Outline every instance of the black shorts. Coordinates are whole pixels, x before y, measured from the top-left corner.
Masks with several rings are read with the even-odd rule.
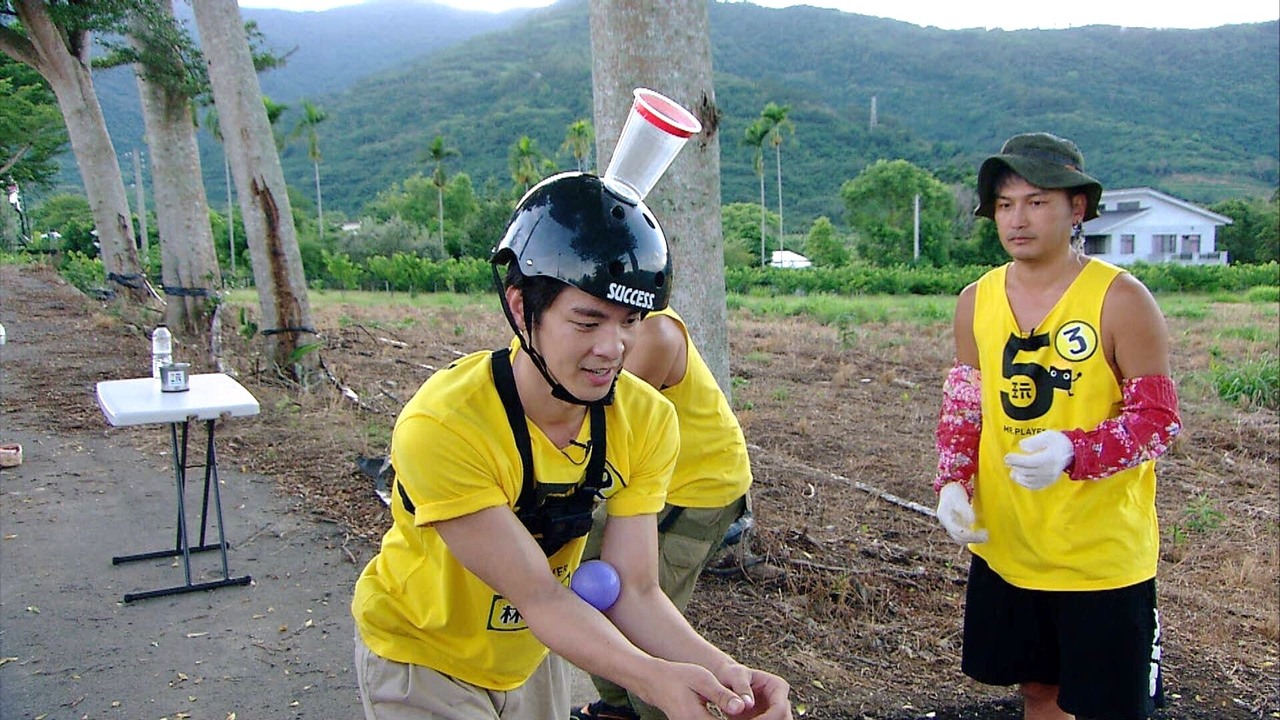
[[[965,674],[984,684],[1009,685],[1032,682],[1059,686],[1058,704],[1065,712],[1098,720],[1125,720],[1146,718],[1163,703],[1160,669],[1161,642],[1154,579],[1120,589],[1101,591],[1035,591],[1014,587],[997,575],[981,557],[972,557],[965,608],[962,669]]]

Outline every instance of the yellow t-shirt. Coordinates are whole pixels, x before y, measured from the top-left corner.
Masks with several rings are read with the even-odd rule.
[[[1037,328],[1022,333],[1007,300],[1005,285],[1008,264],[990,271],[977,282],[973,328],[980,358],[983,418],[974,501],[978,524],[989,529],[989,542],[968,546],[1011,585],[1034,590],[1102,590],[1128,586],[1155,577],[1159,545],[1153,460],[1096,481],[1072,481],[1064,475],[1048,488],[1032,491],[1010,479],[1003,456],[1017,450],[1018,441],[1044,430],[1091,430],[1103,421],[1120,415],[1122,389],[1104,355],[1100,335],[1102,302],[1111,283],[1124,270],[1092,258]]]
[[[493,381],[489,351],[468,355],[430,377],[400,413],[393,434],[391,455],[397,480],[417,510],[412,517],[394,489],[392,504],[393,526],[385,533],[379,553],[366,566],[355,586],[351,610],[362,639],[375,654],[394,661],[425,666],[480,687],[503,691],[523,685],[548,652],[512,605],[454,559],[432,524],[501,505],[513,508],[520,495],[524,471],[505,411]],[[672,405],[639,378],[623,374],[619,377],[613,403],[606,408],[606,488],[603,492],[610,515],[638,515],[660,511],[679,447],[677,420]],[[538,483],[582,483],[589,455],[590,421],[588,416],[576,440],[561,451],[531,421],[528,425]],[[581,561],[584,538],[569,542],[548,559],[549,570],[565,583]]]
[[[675,506],[697,508],[716,508],[726,506],[746,494],[752,482],[752,476],[745,438],[738,421],[712,373],[691,340],[685,322],[674,310],[669,308],[652,314],[669,316],[678,323],[685,337],[688,357],[685,375],[680,382],[661,391],[675,406],[679,417],[680,451],[666,501]]]

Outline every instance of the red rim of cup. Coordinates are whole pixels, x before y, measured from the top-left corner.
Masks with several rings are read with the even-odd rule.
[[[654,91],[644,88],[638,88],[633,91],[637,112],[652,125],[668,134],[682,138],[688,138],[702,129],[700,122],[687,110],[668,98]]]

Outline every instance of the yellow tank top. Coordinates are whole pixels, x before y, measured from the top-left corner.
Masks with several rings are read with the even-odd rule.
[[[664,315],[676,320],[685,336],[688,360],[685,375],[680,382],[661,391],[676,407],[680,432],[680,451],[668,491],[667,503],[682,507],[705,508],[724,507],[746,494],[753,479],[744,434],[724,394],[691,339],[683,319],[671,307],[653,314]]]
[[[990,541],[969,547],[1008,582],[1018,587],[1040,590],[1097,590],[1123,587],[1155,577],[1160,542],[1156,514],[1154,462],[1150,461],[1098,481],[1071,481],[1065,476],[1045,490],[1027,490],[1010,479],[1003,457],[1017,449],[1018,441],[1044,430],[1090,429],[1120,413],[1121,389],[1106,359],[1101,342],[1101,308],[1109,285],[1124,270],[1092,258],[1038,327],[1026,333],[1019,328],[1005,291],[1008,264],[988,272],[977,283],[973,330],[979,351],[983,417],[974,503],[979,525],[989,529]]]

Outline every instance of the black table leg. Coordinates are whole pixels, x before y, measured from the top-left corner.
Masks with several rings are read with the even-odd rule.
[[[124,595],[124,602],[212,589],[233,585],[247,585],[251,580],[251,576],[230,577],[225,533],[218,480],[215,449],[215,420],[207,420],[206,428],[205,472],[199,542],[194,548],[190,544],[185,509],[186,472],[190,466],[188,460],[189,421],[169,424],[174,461],[174,474],[177,493],[177,523],[175,548],[112,558],[113,565],[143,560],[182,556],[185,584],[176,586]],[[223,579],[201,583],[191,583],[190,554],[208,550],[220,550]],[[215,515],[219,541],[215,544],[205,544],[210,485],[213,489]],[[181,440],[177,431],[181,424]]]

